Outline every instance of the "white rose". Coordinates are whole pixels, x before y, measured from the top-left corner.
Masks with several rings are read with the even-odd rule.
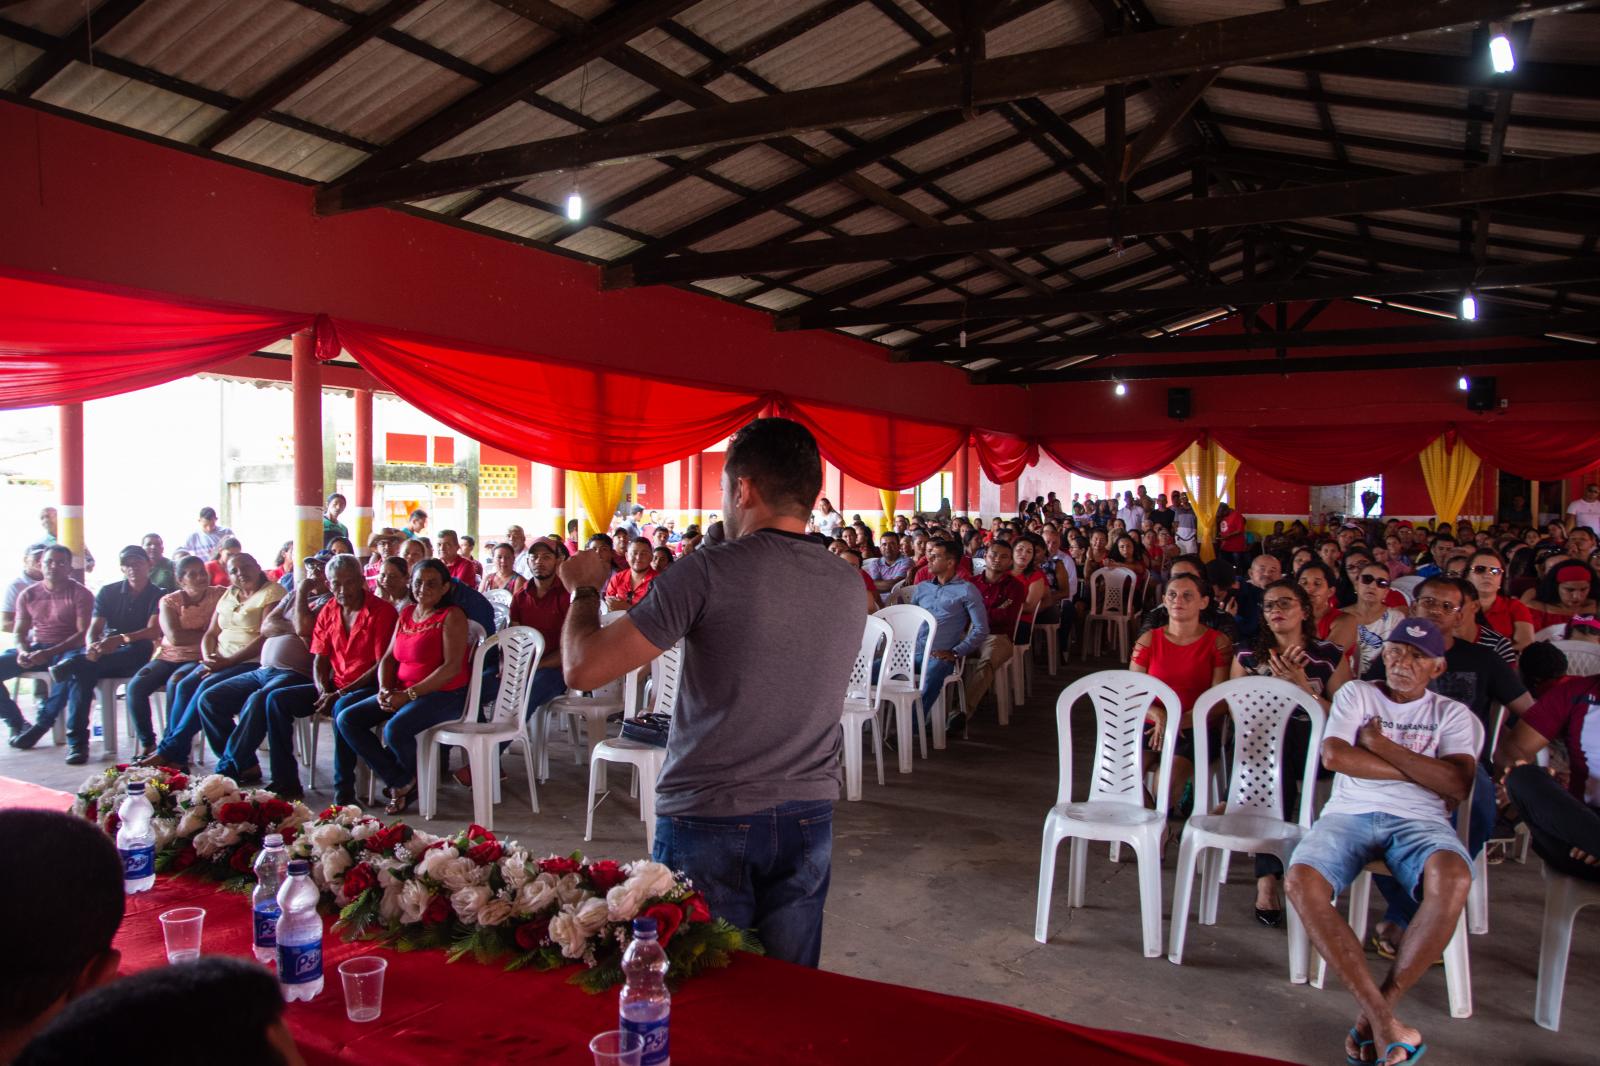
[[[450,897],[451,904],[457,915],[463,922],[472,923],[476,922],[480,911],[490,898],[490,890],[485,886],[468,886],[453,892]]]
[[[419,881],[414,879],[406,881],[400,891],[399,907],[400,921],[408,924],[420,922],[423,914],[431,902],[433,893]]]
[[[673,870],[661,863],[645,860],[633,864],[628,868],[629,880],[640,882],[643,900],[666,894],[676,884],[676,876]]]
[[[480,908],[477,917],[477,925],[482,926],[498,926],[503,924],[511,917],[513,910],[512,903],[502,899],[492,899]]]
[[[208,815],[203,808],[192,808],[183,814],[177,825],[176,835],[185,838],[191,837],[203,830],[208,823]]]
[[[440,864],[438,871],[434,876],[451,892],[456,892],[466,887],[480,884],[487,879],[489,867],[481,867],[471,858],[462,856]]]
[[[518,890],[515,907],[518,914],[525,916],[539,914],[556,901],[556,895],[552,886],[541,879],[536,879],[526,883]]]
[[[213,822],[195,837],[194,843],[198,854],[202,857],[209,857],[224,848],[236,844],[240,836],[237,827],[221,822]]]
[[[384,858],[371,861],[376,870],[379,886],[386,889],[393,885],[399,883],[392,872],[404,865],[391,858]]]
[[[526,853],[520,850],[514,850],[506,853],[501,859],[499,863],[502,878],[506,885],[514,892],[521,889],[529,880],[529,876]]]
[[[437,881],[442,880],[441,873],[446,864],[456,859],[459,854],[455,848],[449,845],[428,850],[422,857],[416,868],[416,873],[420,876],[425,876]],[[412,853],[416,854],[414,848]]]
[[[359,841],[367,838],[382,829],[382,824],[374,820],[359,823],[351,829],[350,834],[351,838]]]
[[[587,937],[600,931],[608,921],[608,908],[605,900],[595,897],[591,897],[578,906],[576,914],[578,922]]]
[[[644,901],[640,884],[631,880],[615,886],[608,891],[605,899],[610,920],[622,922],[631,920],[637,915]]]
[[[564,907],[551,921],[548,934],[553,942],[560,946],[563,956],[570,959],[582,959],[587,947],[587,935],[577,917],[575,909],[571,907]]]
[[[355,863],[347,850],[342,848],[334,848],[323,853],[320,863],[323,883],[331,886]]]
[[[152,828],[156,837],[156,846],[158,850],[163,849],[172,843],[175,833],[176,821],[171,818],[154,818],[152,822]]]
[[[351,840],[351,832],[343,826],[336,823],[328,823],[316,827],[310,834],[312,846],[319,851],[337,847]]]
[[[233,779],[217,774],[210,774],[199,782],[194,788],[195,795],[208,804],[215,805],[233,800],[238,798],[238,786]]]
[[[403,882],[396,881],[391,878],[388,884],[384,886],[379,903],[379,915],[386,922],[393,922],[401,917],[401,902]]]
[[[555,890],[558,898],[563,905],[575,905],[585,899],[589,894],[579,883],[578,874],[565,874],[556,882]]]
[[[420,854],[430,845],[441,839],[437,836],[420,830],[414,830],[412,836],[406,843],[406,847],[412,855]]]

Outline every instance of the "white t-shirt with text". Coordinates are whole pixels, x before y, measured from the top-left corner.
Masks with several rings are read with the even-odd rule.
[[[1356,747],[1358,732],[1370,718],[1379,717],[1385,736],[1415,753],[1435,758],[1457,755],[1477,756],[1477,722],[1467,705],[1426,690],[1419,699],[1403,704],[1392,701],[1384,690],[1369,682],[1353,681],[1341,687],[1332,702],[1325,737],[1342,739]],[[1321,814],[1352,814],[1385,813],[1407,818],[1449,821],[1445,801],[1437,794],[1413,782],[1355,778],[1336,773],[1332,793]]]

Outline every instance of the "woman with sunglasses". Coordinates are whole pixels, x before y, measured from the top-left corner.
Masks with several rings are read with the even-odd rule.
[[[1252,645],[1240,649],[1231,669],[1231,677],[1266,676],[1284,680],[1307,692],[1327,709],[1333,693],[1350,678],[1349,664],[1337,644],[1317,639],[1311,601],[1305,590],[1292,579],[1279,579],[1263,589],[1261,622]],[[1292,822],[1298,817],[1300,798],[1300,770],[1304,765],[1310,734],[1310,717],[1297,710],[1286,728],[1284,743],[1284,816]],[[1257,877],[1256,918],[1263,926],[1276,927],[1283,923],[1284,913],[1281,892],[1283,864],[1274,856],[1259,852],[1254,863]]]
[[[1367,669],[1381,657],[1383,644],[1394,627],[1404,619],[1405,612],[1386,604],[1390,583],[1387,567],[1368,559],[1355,578],[1356,602],[1345,609],[1329,628],[1327,639],[1340,649],[1355,647],[1357,654],[1356,676],[1364,676]]]
[[[1508,568],[1504,559],[1498,552],[1490,549],[1478,549],[1469,559],[1466,577],[1477,592],[1478,610],[1481,627],[1485,626],[1510,640],[1518,653],[1533,641],[1536,630],[1533,624],[1533,616],[1527,605],[1504,594],[1508,575]]]

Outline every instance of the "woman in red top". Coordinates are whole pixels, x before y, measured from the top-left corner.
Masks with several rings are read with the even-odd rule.
[[[1202,580],[1187,572],[1174,575],[1168,584],[1163,600],[1168,612],[1168,625],[1141,634],[1133,650],[1129,670],[1147,674],[1166,683],[1179,698],[1183,718],[1175,746],[1168,813],[1175,816],[1184,790],[1194,773],[1194,747],[1191,715],[1195,701],[1207,690],[1227,679],[1233,656],[1233,646],[1227,637],[1200,622],[1201,613],[1210,602],[1210,591]],[[1151,726],[1149,749],[1157,752],[1164,736],[1165,711],[1159,704],[1152,707],[1148,716]],[[1214,759],[1220,751],[1220,731],[1212,731],[1208,746]],[[1213,709],[1213,717],[1221,717],[1221,705]]]
[[[389,786],[387,814],[400,814],[410,806],[416,787],[417,737],[424,729],[463,716],[473,650],[469,645],[466,616],[459,607],[442,605],[452,582],[446,566],[436,558],[419,562],[412,570],[411,589],[415,602],[404,606],[388,650],[378,665],[379,694],[340,710],[335,721],[339,734]],[[372,730],[382,723],[382,741]]]
[[[1533,641],[1536,630],[1533,624],[1533,616],[1525,604],[1504,594],[1508,568],[1506,562],[1498,552],[1488,549],[1478,549],[1469,560],[1466,578],[1479,593],[1479,616],[1482,624],[1511,640],[1518,653]]]
[[[1567,625],[1574,614],[1592,615],[1596,613],[1596,603],[1592,590],[1595,578],[1593,572],[1584,564],[1567,560],[1546,573],[1540,583],[1534,600],[1529,605],[1535,630],[1555,625]]]
[[[1296,582],[1307,592],[1312,604],[1312,617],[1316,624],[1318,639],[1328,640],[1333,624],[1343,613],[1333,604],[1337,578],[1332,568],[1322,561],[1313,559],[1300,567],[1296,573]]]

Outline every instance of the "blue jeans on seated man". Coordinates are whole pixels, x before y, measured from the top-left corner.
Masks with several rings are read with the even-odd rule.
[[[703,895],[712,914],[740,928],[754,928],[769,957],[815,968],[819,966],[824,906],[831,874],[833,800],[790,802],[745,816],[657,816],[653,859],[687,875]]]
[[[256,752],[266,732],[265,702],[269,694],[276,689],[309,684],[309,678],[294,671],[280,668],[259,667],[206,687],[195,702],[210,746],[217,756],[216,773],[233,777],[258,767]],[[246,736],[246,717],[253,716]]]
[[[235,730],[235,743],[243,743],[246,730],[254,735],[257,728],[265,729],[269,747],[270,783],[275,791],[293,793],[303,791],[293,750],[293,732],[295,720],[313,715],[318,695],[314,684],[298,684],[275,689],[267,695],[260,710],[263,724],[258,727],[252,711],[247,710]],[[331,720],[334,748],[334,790],[336,800],[354,800],[356,755],[336,726],[337,718],[341,711],[376,696],[376,686],[349,691],[335,700],[331,709]]]
[[[63,679],[52,683],[50,696],[38,717],[37,725],[52,724],[65,702],[68,748],[80,751],[87,746],[89,739],[89,717],[99,681],[111,677],[132,677],[149,659],[154,647],[150,641],[140,641],[91,660],[86,649],[75,649],[58,658],[54,665],[55,673]]]
[[[921,698],[924,721],[931,721],[932,709],[936,704],[947,679],[954,671],[956,664],[955,660],[946,660],[930,656],[928,668],[924,674],[921,690]]]
[[[5,684],[25,672],[44,670],[73,652],[64,652],[48,662],[26,668],[20,666],[17,661],[19,652],[32,649],[25,647],[9,649],[0,654],[0,718],[15,735],[29,726]],[[64,705],[67,695],[65,685],[53,684],[39,716],[47,721],[53,721]]]
[[[206,689],[236,676],[256,670],[260,664],[254,660],[216,671],[198,669],[186,675],[169,689],[168,723],[166,732],[156,752],[166,763],[178,766],[188,766],[193,738],[204,728],[199,709],[199,697]]]
[[[156,691],[165,691],[169,709],[174,703],[176,686],[185,676],[199,669],[198,661],[172,661],[157,658],[152,660],[138,670],[126,687],[128,712],[141,750],[154,750],[157,740],[153,725],[151,699]]]
[[[1495,824],[1497,813],[1495,785],[1480,761],[1473,797],[1468,830],[1468,852],[1475,858],[1484,846]],[[1392,876],[1374,875],[1374,884],[1383,896],[1387,904],[1383,920],[1393,923],[1403,930],[1408,927],[1418,908],[1418,903]],[[1452,825],[1459,814],[1459,810],[1452,818]]]
[[[425,694],[402,706],[392,714],[380,708],[376,694],[343,709],[335,717],[336,728],[345,741],[368,766],[392,788],[403,788],[415,783],[418,757],[417,737],[424,729],[462,717],[468,686]],[[372,731],[380,722],[383,726],[381,739]]]

